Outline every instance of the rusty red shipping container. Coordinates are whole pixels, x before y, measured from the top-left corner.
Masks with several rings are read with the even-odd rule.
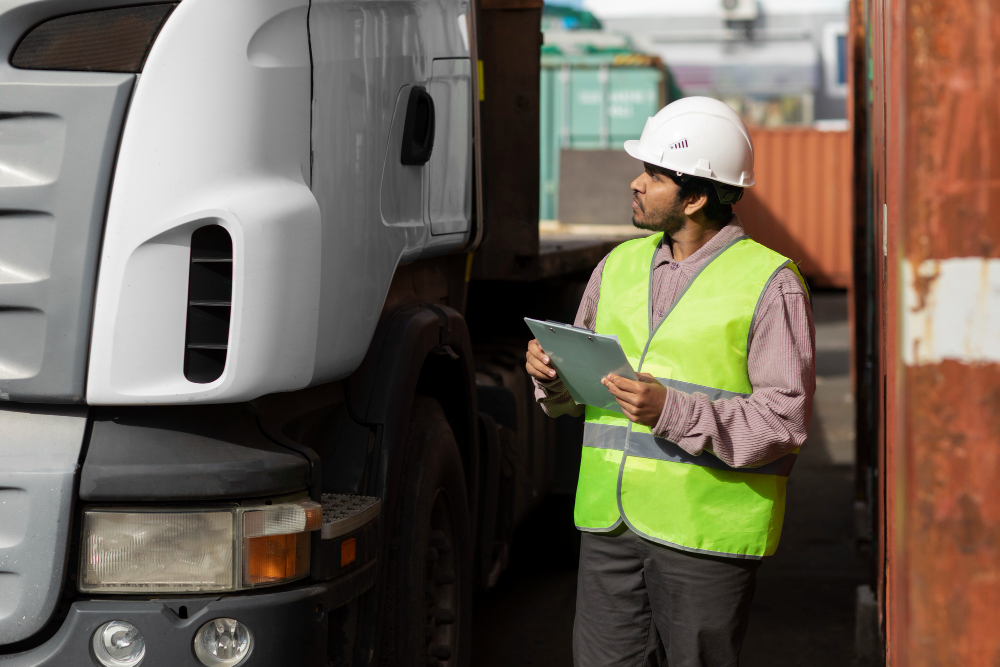
[[[791,128],[750,128],[755,150],[755,187],[747,189],[743,199],[736,207],[749,233],[757,240],[797,261],[813,286],[847,288],[851,279],[851,133],[847,131],[825,131]]]
[[[876,484],[868,497],[877,511],[878,558],[875,584],[883,610],[887,665],[896,667],[952,665],[994,667],[1000,664],[1000,638],[995,617],[1000,609],[1000,105],[1000,6],[988,0],[854,0],[855,25],[866,55],[855,59],[853,90],[866,98],[857,105],[855,168],[867,176],[855,189],[860,202],[853,229],[868,242],[855,257],[865,284],[855,286],[855,316],[861,347],[857,352],[859,403],[859,446],[873,445],[876,455],[868,461]]]

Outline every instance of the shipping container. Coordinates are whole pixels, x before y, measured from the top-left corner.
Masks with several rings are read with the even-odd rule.
[[[624,53],[601,53],[589,55],[574,55],[542,54],[541,60],[540,121],[540,218],[545,221],[558,219],[560,151],[566,149],[580,150],[621,149],[624,141],[638,137],[647,119],[669,102],[680,97],[680,92],[671,82],[669,71],[659,58],[640,54]]]
[[[868,655],[893,667],[924,667],[954,665],[991,667],[1000,664],[1000,640],[996,618],[1000,603],[1000,209],[1000,116],[996,102],[1000,95],[1000,5],[979,0],[853,0],[852,15],[855,200],[853,234],[856,251],[854,304],[859,476],[858,493],[872,516],[874,552],[871,588],[875,614],[859,614],[859,637],[873,637]]]
[[[744,197],[735,207],[748,232],[757,240],[797,262],[802,272],[814,287],[847,288],[851,278],[851,134],[847,131],[824,131],[808,128],[751,128],[754,150],[755,185],[745,191]]]

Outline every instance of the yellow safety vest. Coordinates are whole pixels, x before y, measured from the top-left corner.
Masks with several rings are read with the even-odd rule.
[[[587,406],[580,473],[575,506],[575,523],[582,531],[609,532],[625,522],[633,531],[656,542],[690,551],[750,558],[772,555],[779,541],[784,512],[786,481],[798,450],[762,467],[734,469],[709,452],[693,457],[671,441],[653,436],[650,428],[630,422],[623,414]],[[597,333],[616,334],[633,368],[656,376],[663,385],[688,393],[701,392],[713,400],[750,395],[753,390],[748,374],[749,337],[759,301],[767,285],[782,268],[790,268],[806,284],[792,261],[744,236],[728,244],[701,268],[663,319],[655,322],[651,304],[653,263],[663,233],[622,243],[610,253],[603,270],[596,320]]]

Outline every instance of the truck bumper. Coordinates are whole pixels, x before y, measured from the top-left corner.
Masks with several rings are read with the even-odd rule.
[[[51,639],[32,650],[9,656],[0,656],[4,667],[77,667],[100,664],[92,657],[91,644],[93,633],[103,624],[112,620],[124,620],[138,627],[146,641],[146,652],[140,667],[197,667],[201,665],[193,651],[193,640],[196,632],[208,621],[222,617],[238,619],[250,629],[254,641],[252,652],[239,667],[270,666],[322,667],[327,664],[327,644],[331,628],[330,612],[358,597],[374,585],[377,561],[373,560],[332,581],[315,583],[291,589],[215,597],[168,598],[140,601],[117,598],[73,602],[64,623]]]

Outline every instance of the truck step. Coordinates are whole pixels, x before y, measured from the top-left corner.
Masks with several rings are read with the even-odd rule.
[[[381,503],[380,499],[375,497],[345,494],[322,494],[321,499],[323,518],[321,537],[324,540],[334,539],[351,532],[372,521],[379,516]]]

